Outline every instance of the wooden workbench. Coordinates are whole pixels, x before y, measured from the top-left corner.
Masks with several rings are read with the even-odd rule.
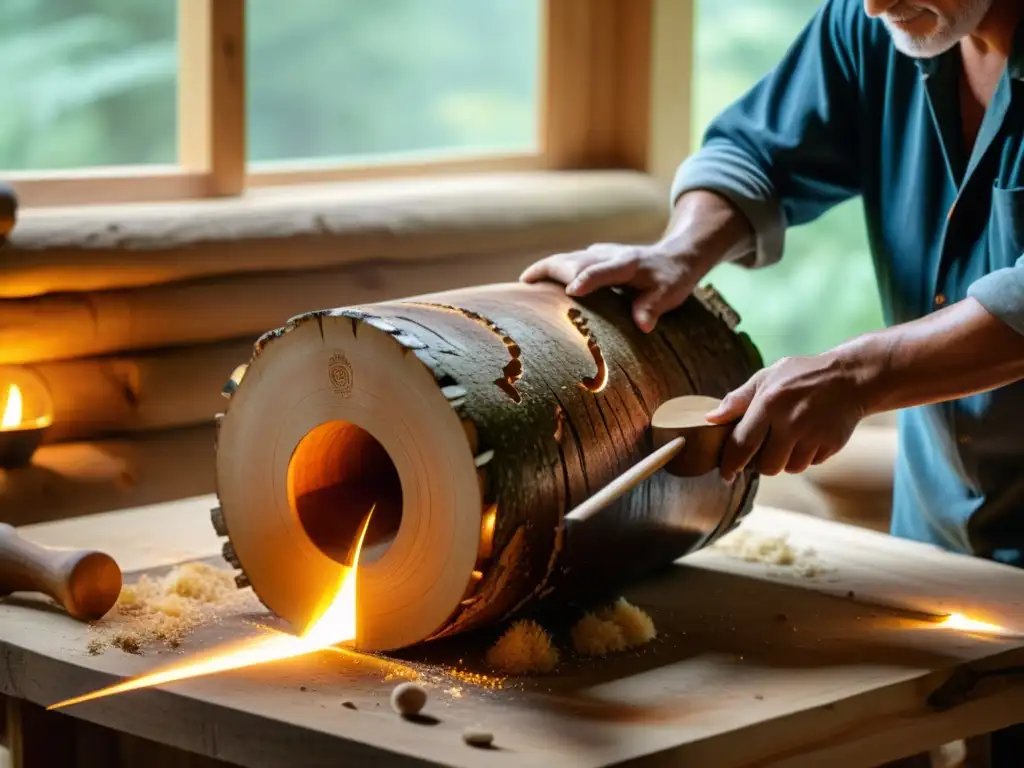
[[[826,572],[809,578],[789,568],[739,560],[715,549],[697,553],[668,572],[623,593],[654,616],[660,638],[641,651],[589,662],[568,658],[555,674],[490,690],[427,673],[431,696],[423,722],[404,722],[387,707],[392,685],[379,668],[333,652],[102,699],[53,713],[37,707],[75,696],[168,661],[167,655],[88,654],[88,629],[59,613],[16,601],[0,605],[0,692],[10,697],[7,739],[22,756],[47,754],[45,765],[61,768],[51,753],[73,727],[93,729],[91,747],[76,746],[79,754],[108,754],[85,764],[115,764],[110,739],[143,739],[196,754],[173,764],[210,765],[216,760],[246,766],[381,765],[530,766],[679,765],[692,766],[869,766],[1024,720],[1024,687],[1012,670],[1024,666],[1024,639],[971,636],[869,602],[897,602],[924,612],[959,612],[1024,632],[1024,572],[794,513],[758,507],[742,528],[768,533],[788,533],[794,546],[813,546]],[[25,535],[43,544],[102,548],[116,556],[126,574],[217,554],[219,545],[206,517],[214,499],[206,498],[23,528]],[[241,616],[190,636],[182,648],[185,653],[255,631]],[[461,729],[475,723],[495,733],[495,749],[483,750],[463,745]],[[482,640],[470,638],[436,653],[459,653],[469,667],[483,654]],[[431,658],[423,651],[405,656],[419,663]]]

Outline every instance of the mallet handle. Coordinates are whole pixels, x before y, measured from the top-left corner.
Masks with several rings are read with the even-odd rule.
[[[72,617],[83,620],[98,620],[109,611],[118,599],[122,584],[121,569],[110,556],[101,552],[84,550],[68,550],[42,546],[26,539],[13,527],[7,524],[0,524],[0,596],[16,592],[37,592],[45,594],[57,601]]]
[[[566,522],[577,522],[585,520],[600,511],[666,465],[685,446],[685,438],[676,437],[646,457],[566,514],[565,518]]]

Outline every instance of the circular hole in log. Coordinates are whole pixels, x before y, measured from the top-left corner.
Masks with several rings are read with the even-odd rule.
[[[401,524],[403,499],[400,477],[392,460],[382,445],[365,429],[346,421],[331,421],[319,425],[304,436],[294,450],[288,466],[288,493],[290,505],[310,539],[325,555],[342,564],[351,564],[352,549],[362,523],[370,509],[374,510],[365,537],[360,564],[374,563],[385,553],[396,537]]]

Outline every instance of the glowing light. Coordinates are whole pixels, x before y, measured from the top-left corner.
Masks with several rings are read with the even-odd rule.
[[[597,371],[594,377],[585,377],[580,383],[581,387],[595,394],[602,392],[608,384],[608,374],[607,365],[600,347],[592,331],[589,327],[587,319],[578,308],[570,308],[567,313],[566,317],[574,328],[583,338],[594,361]]]
[[[363,541],[373,509],[371,508],[364,521],[355,546],[351,568],[342,566],[338,585],[325,609],[300,636],[282,634],[244,641],[234,644],[215,653],[120,682],[102,689],[49,706],[49,711],[111,695],[285,659],[293,658],[327,649],[335,645],[355,639],[357,626],[356,575]]]
[[[937,623],[938,627],[969,632],[997,634],[1001,634],[1005,631],[1003,627],[991,623],[974,620],[967,617],[959,613],[954,613]]]
[[[495,529],[497,509],[497,504],[492,504],[485,512],[482,519],[480,543],[478,550],[478,559],[487,559],[493,554],[493,540]]]
[[[23,397],[20,387],[16,384],[10,384],[8,388],[6,403],[2,418],[0,418],[0,429],[12,429],[21,425],[23,414]]]

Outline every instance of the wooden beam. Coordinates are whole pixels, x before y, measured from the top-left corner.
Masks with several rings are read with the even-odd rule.
[[[108,436],[213,423],[215,414],[224,409],[225,400],[220,393],[236,366],[249,361],[257,333],[239,340],[160,349],[140,355],[108,356],[34,365],[33,370],[46,384],[53,402],[53,422],[45,436],[46,443],[98,439]]]
[[[654,0],[548,0],[545,18],[543,71],[542,144],[548,166],[555,169],[615,167],[646,171],[649,121],[651,27]]]
[[[209,192],[213,195],[239,195],[244,189],[246,157],[245,32],[245,0],[178,0],[179,81],[178,86],[178,121],[179,161],[186,170],[209,175]]]
[[[648,140],[645,170],[660,181],[668,189],[678,166],[691,151],[694,35],[694,12],[695,0],[653,0],[653,14],[651,28],[651,60]]]
[[[106,204],[179,201],[207,196],[209,183],[208,174],[188,171],[174,166],[129,166],[85,169],[77,171],[33,172],[20,172],[5,174],[4,179],[14,190],[18,198],[19,218],[25,209],[45,207],[61,207]]]
[[[548,0],[545,21],[544,72],[542,114],[543,149],[548,167],[558,169],[583,168],[621,168],[649,172],[667,184],[689,149],[690,90],[692,45],[693,0]]]
[[[534,171],[543,167],[543,158],[536,153],[476,155],[434,152],[412,159],[390,157],[378,163],[368,162],[364,157],[353,163],[340,163],[336,160],[270,162],[251,166],[246,181],[246,188],[253,188],[366,180],[423,177],[433,175],[478,174]]]

